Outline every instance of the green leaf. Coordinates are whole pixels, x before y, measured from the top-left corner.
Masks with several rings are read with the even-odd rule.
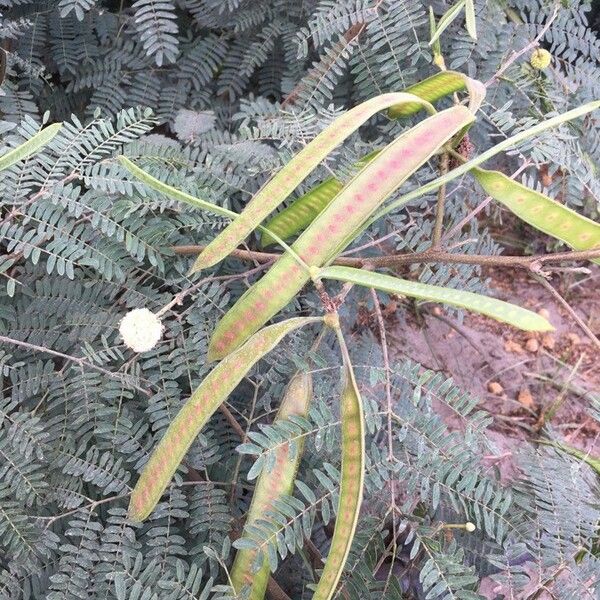
[[[258,521],[265,518],[265,514],[273,509],[274,503],[284,496],[288,496],[293,492],[296,473],[302,456],[303,438],[297,443],[297,451],[291,456],[289,443],[281,444],[274,452],[274,469],[262,470],[255,487],[245,527],[250,528]],[[245,597],[249,600],[263,600],[271,570],[268,558],[264,555],[258,572],[254,569],[257,558],[257,542],[246,539],[247,547],[235,546],[241,548],[236,555],[230,574],[234,589],[239,593],[245,588],[249,588]],[[289,384],[274,422],[285,420],[292,416],[307,416],[312,398],[312,374],[300,372],[293,377]],[[244,542],[243,538],[237,542]]]
[[[493,298],[469,292],[431,285],[400,279],[392,276],[349,267],[332,266],[324,268],[319,271],[319,278],[338,280],[376,289],[390,293],[404,295],[423,300],[447,304],[482,314],[527,331],[549,331],[555,328],[544,318],[536,313],[512,304]]]
[[[480,184],[486,193],[505,206],[521,219],[535,228],[551,236],[564,242],[576,250],[588,250],[600,247],[600,224],[583,216],[543,194],[533,190],[517,182],[500,172],[474,168],[470,172]],[[596,263],[600,264],[600,259],[593,259]]]
[[[308,266],[322,266],[339,251],[340,246],[351,241],[347,238],[368,218],[370,214],[414,172],[458,132],[474,119],[473,115],[465,106],[455,106],[430,117],[403,134],[384,149],[351,180],[291,247]],[[210,355],[215,358],[223,357],[240,345],[269,319],[291,301],[309,279],[309,275],[291,256],[282,256],[271,268],[268,273],[243,295],[221,320],[215,329],[210,344]]]
[[[416,103],[432,112],[436,112],[429,103],[419,97],[409,94],[400,92],[380,95],[362,103],[343,114],[298,153],[257,192],[236,220],[232,223],[209,244],[196,260],[193,270],[197,271],[212,266],[224,258],[242,242],[310,173],[326,156],[371,117],[378,112],[396,104],[409,103]]]
[[[6,169],[16,163],[27,158],[35,153],[50,142],[58,133],[62,127],[62,123],[55,123],[43,129],[31,138],[16,148],[8,152],[0,157],[0,171]]]
[[[344,381],[341,399],[342,459],[340,489],[335,527],[330,548],[322,574],[312,600],[330,600],[333,596],[342,573],[352,544],[359,516],[363,493],[365,465],[365,436],[364,415],[360,393],[358,389],[348,351],[340,330],[336,329],[342,353],[344,372]]]
[[[142,521],[151,513],[192,443],[204,425],[235,388],[256,362],[275,347],[283,337],[298,328],[312,323],[321,322],[322,318],[312,317],[290,319],[263,329],[252,337],[240,348],[216,366],[202,382],[176,416],[153,452],[140,477],[132,493],[129,506],[129,517],[136,521]]]

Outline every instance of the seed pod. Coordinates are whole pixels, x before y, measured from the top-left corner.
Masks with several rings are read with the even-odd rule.
[[[408,102],[427,108],[431,112],[436,112],[429,103],[411,94],[399,93],[390,93],[375,97],[357,106],[343,114],[298,153],[258,191],[239,216],[205,248],[194,263],[193,272],[212,266],[224,258],[272,212],[309,174],[329,153],[376,113],[398,103],[402,104]]]
[[[120,154],[117,158],[121,165],[131,173],[131,174],[154,190],[188,204],[194,207],[222,216],[234,218],[238,216],[237,213],[186,193],[157,179],[139,167],[128,158]]]
[[[500,172],[475,168],[470,171],[486,192],[496,200],[504,205],[519,218],[535,228],[568,244],[573,249],[583,251],[600,247],[600,224],[585,217],[558,202],[511,179]],[[600,263],[600,259],[595,258],[593,262]]]
[[[289,206],[280,212],[267,222],[261,237],[261,247],[265,247],[276,242],[269,232],[274,232],[279,238],[286,240],[303,230],[314,220],[343,188],[343,183],[333,176],[313,188],[309,192],[298,198]],[[380,151],[374,151],[361,159],[355,166],[359,169],[372,160]]]
[[[374,210],[447,141],[474,119],[473,114],[464,106],[456,106],[430,117],[402,135],[383,150],[353,178],[291,247],[310,266],[321,266],[340,250],[340,245],[372,214]],[[222,358],[239,346],[269,319],[291,301],[308,280],[309,276],[291,256],[283,255],[273,266],[266,275],[244,294],[220,321],[213,334],[209,348],[209,358],[214,359]]]
[[[481,89],[482,84],[475,80],[470,79],[461,73],[452,71],[442,71],[420,82],[406,88],[405,92],[415,95],[431,103],[433,103],[445,97],[462,90],[468,89],[475,104],[470,107],[473,113],[476,111],[482,101],[479,98],[481,94],[485,95],[485,88]],[[410,116],[420,111],[422,107],[416,103],[407,103],[393,106],[388,110],[388,116],[395,119]]]
[[[216,366],[202,382],[179,412],[170,425],[149,459],[132,493],[129,506],[129,517],[136,521],[142,521],[151,513],[195,438],[211,416],[226,399],[252,367],[257,362],[277,345],[285,335],[298,328],[311,323],[322,322],[321,318],[312,317],[290,319],[265,328],[252,337],[240,348]]]
[[[555,328],[544,318],[538,314],[510,303],[493,298],[470,292],[405,280],[392,276],[349,267],[335,266],[322,268],[319,273],[319,278],[338,280],[376,289],[390,293],[404,295],[423,300],[447,304],[489,316],[494,319],[514,326],[527,331],[549,331]]]
[[[365,460],[365,432],[362,402],[346,346],[338,328],[337,332],[344,364],[345,380],[341,399],[342,457],[340,489],[334,534],[324,568],[312,600],[330,600],[333,596],[346,562],[354,536],[361,506],[364,482]]]
[[[28,140],[17,147],[0,156],[0,171],[6,169],[16,163],[27,158],[35,153],[50,142],[55,137],[62,127],[62,123],[55,123],[43,129]]]
[[[274,502],[280,498],[292,494],[296,474],[302,455],[303,437],[297,443],[297,450],[290,456],[290,448],[287,442],[275,450],[274,469],[267,471],[262,471],[257,481],[245,526],[252,526],[258,519],[264,519],[265,513],[273,508]],[[257,572],[254,568],[257,550],[253,549],[240,549],[237,553],[230,573],[232,584],[237,593],[241,592],[242,588],[249,587],[249,595],[243,596],[249,600],[263,600],[266,591],[270,570],[269,561],[266,555],[262,558],[262,564]],[[312,375],[308,373],[297,373],[291,380],[274,422],[286,420],[291,416],[307,416],[312,397]]]

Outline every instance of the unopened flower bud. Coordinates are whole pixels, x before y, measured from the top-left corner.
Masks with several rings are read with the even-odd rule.
[[[531,54],[530,61],[531,66],[536,69],[541,70],[546,69],[550,64],[552,60],[552,54],[546,50],[541,48],[538,48]]]

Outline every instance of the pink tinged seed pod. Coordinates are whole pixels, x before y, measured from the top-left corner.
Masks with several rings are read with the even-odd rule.
[[[264,518],[266,511],[272,508],[276,500],[289,495],[293,491],[295,476],[302,454],[302,443],[301,441],[293,459],[289,457],[289,444],[284,444],[276,450],[275,469],[271,472],[263,471],[258,478],[254,492],[246,523],[251,526],[259,519]],[[251,586],[249,598],[253,600],[258,600],[264,598],[268,577],[262,575],[269,572],[268,557],[264,557],[262,567],[257,576],[253,570],[254,560],[256,555],[254,550],[241,549],[237,552],[231,571],[231,578],[234,589],[239,593],[244,584]],[[312,377],[306,373],[297,373],[289,384],[277,415],[276,422],[293,416],[307,416],[312,396]]]
[[[200,385],[178,414],[167,430],[149,459],[131,495],[129,509],[129,516],[132,520],[143,521],[154,508],[193,441],[207,421],[258,360],[278,344],[285,335],[302,326],[313,323],[320,322],[321,318],[307,317],[290,319],[263,329],[238,351],[233,353],[215,367]],[[214,394],[214,389],[215,382],[219,383]],[[190,419],[189,415],[194,415],[194,420]]]
[[[384,99],[377,97],[369,100],[349,111],[340,117],[314,140],[303,149],[277,174],[258,191],[247,206],[243,213],[209,244],[195,262],[192,270],[197,271],[214,265],[225,257],[266,218],[323,159],[349,135],[360,127],[366,120],[379,111],[395,105],[410,104],[416,103],[430,111],[434,110],[431,104],[414,95],[402,93],[391,93]]]
[[[291,247],[308,265],[321,266],[341,250],[340,245],[362,223],[420,166],[425,162],[445,143],[474,119],[473,115],[465,106],[455,106],[426,119],[386,147],[348,183],[296,241]],[[308,281],[310,277],[305,272],[293,273],[289,270],[295,263],[293,258],[283,255],[271,268],[245,295],[241,297],[221,320],[215,329],[210,345],[210,355],[216,359],[222,358],[238,347],[280,310],[289,303]],[[283,286],[264,311],[254,311],[252,318],[243,323],[233,342],[228,339],[225,345],[220,342],[226,334],[253,303],[256,296],[277,288],[281,281]],[[389,172],[384,181],[378,181],[378,189],[374,192],[368,190],[368,185],[379,179],[378,173],[390,159],[402,156],[407,149],[411,152],[410,159],[404,160],[399,168]],[[415,139],[422,137],[423,132],[431,133],[431,137],[428,143],[415,144]],[[326,236],[322,242],[317,238],[320,233]],[[348,212],[349,205],[354,205],[355,211]],[[332,225],[336,228],[332,231],[328,229]]]

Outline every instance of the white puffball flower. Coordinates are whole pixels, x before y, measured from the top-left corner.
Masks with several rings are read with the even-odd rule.
[[[162,336],[163,327],[158,316],[146,308],[141,308],[132,310],[126,314],[124,318],[120,321],[119,331],[126,345],[136,352],[146,352],[154,348]]]

